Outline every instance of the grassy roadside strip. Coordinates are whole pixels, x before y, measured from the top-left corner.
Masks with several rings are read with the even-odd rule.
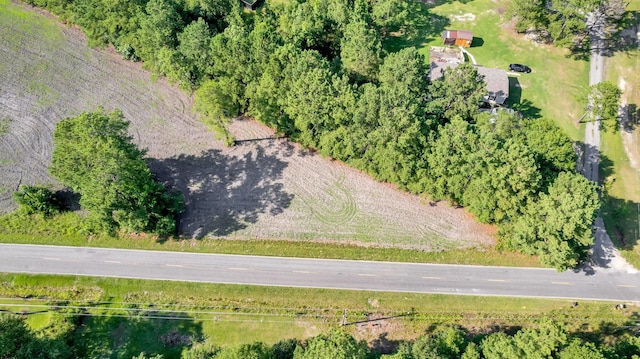
[[[534,326],[538,320],[545,318],[566,322],[569,330],[594,331],[603,332],[628,322],[633,309],[615,310],[611,303],[595,302],[581,302],[573,308],[569,300],[518,298],[482,297],[313,289],[308,289],[189,283],[104,278],[40,275],[0,274],[0,308],[18,312],[22,311],[43,312],[28,316],[30,324],[36,328],[47,326],[50,305],[71,305],[76,308],[56,310],[72,315],[86,314],[86,325],[102,326],[100,330],[111,335],[120,327],[159,325],[169,332],[173,326],[178,328],[195,327],[201,335],[217,344],[226,345],[259,341],[274,343],[284,338],[305,338],[339,325],[346,308],[348,324],[375,318],[391,318],[379,322],[388,332],[387,340],[412,339],[432,325],[443,324],[460,325],[476,333],[502,327]],[[360,337],[366,337],[373,330],[349,324],[345,329]],[[143,340],[134,336],[132,341]]]
[[[621,252],[624,258],[636,268],[640,268],[640,173],[637,168],[640,167],[640,163],[636,164],[636,169],[632,165],[631,155],[636,162],[640,156],[639,141],[640,131],[637,122],[637,112],[640,105],[640,75],[637,70],[640,66],[640,49],[618,52],[606,59],[607,63],[606,80],[620,86],[623,78],[625,88],[623,96],[631,111],[636,112],[635,126],[627,135],[623,131],[603,133],[601,141],[602,149],[601,174],[606,192],[603,202],[602,213],[608,233]],[[636,12],[640,11],[640,0],[633,0],[628,3],[627,10]],[[631,139],[626,150],[623,141],[623,135]]]
[[[43,219],[36,216],[26,217],[15,213],[0,217],[0,243],[36,244],[51,245],[83,246],[111,248],[213,253],[316,258],[428,263],[531,267],[540,267],[537,257],[498,251],[492,247],[434,252],[428,252],[413,249],[370,247],[332,242],[312,242],[306,241],[249,239],[243,240],[207,239],[159,240],[155,238],[139,236],[131,236],[123,238],[117,238],[102,236],[89,236],[78,234],[80,227],[80,218],[75,213],[65,213],[49,219]]]

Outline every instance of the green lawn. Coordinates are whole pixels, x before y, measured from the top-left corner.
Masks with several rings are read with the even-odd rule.
[[[603,205],[602,213],[609,234],[612,239],[622,250],[623,256],[636,267],[640,267],[640,214],[640,162],[634,168],[623,144],[623,132],[608,132],[601,137],[603,160],[601,167],[601,174],[604,180],[607,191]],[[640,49],[629,51],[619,51],[607,60],[606,80],[621,86],[621,79],[625,82],[624,95],[626,102],[630,107],[630,113],[635,113],[635,121],[637,126],[638,116],[638,106],[640,106],[640,58]],[[638,127],[634,126],[627,136],[630,142],[627,150],[637,163],[640,158],[640,135]],[[634,0],[629,3],[627,9],[636,12],[640,11],[640,0]]]
[[[391,317],[387,340],[415,337],[433,324],[457,324],[476,331],[505,326],[531,326],[544,317],[566,322],[571,330],[596,331],[628,322],[633,309],[615,310],[611,303],[585,301],[572,309],[570,300],[432,295],[409,293],[397,293],[227,285],[65,276],[1,274],[0,281],[0,308],[18,312],[24,310],[45,312],[29,316],[29,323],[35,327],[45,327],[51,314],[48,306],[56,303],[90,307],[86,309],[68,310],[68,314],[87,313],[97,315],[86,319],[83,340],[108,343],[113,347],[131,353],[146,347],[146,351],[162,350],[158,338],[175,329],[222,345],[261,341],[272,344],[284,338],[305,338],[339,325],[346,308],[348,324],[364,320],[369,316]],[[355,335],[363,336],[362,330],[353,325],[345,327]]]
[[[161,240],[151,237],[130,237],[116,238],[105,236],[90,236],[80,234],[80,217],[73,213],[65,213],[46,220],[36,216],[26,217],[16,213],[0,216],[0,243],[46,244],[76,246],[87,246],[115,248],[213,253],[242,254],[276,256],[323,258],[431,263],[468,264],[506,266],[541,267],[535,256],[499,252],[493,247],[433,252],[395,248],[377,247],[368,247],[355,245],[317,242],[298,240],[227,240],[223,239]]]

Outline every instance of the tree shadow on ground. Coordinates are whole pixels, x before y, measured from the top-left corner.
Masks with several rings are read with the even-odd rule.
[[[628,104],[621,106],[620,126],[621,130],[631,134],[635,130],[638,125],[638,121],[640,118],[640,111],[636,104]]]
[[[286,147],[278,146],[278,140],[272,140],[262,146],[246,145],[253,147],[251,151],[237,156],[227,155],[218,150],[210,150],[199,155],[182,155],[170,158],[151,161],[150,169],[170,188],[178,189],[185,197],[185,211],[179,216],[178,229],[181,236],[200,239],[207,235],[224,236],[245,228],[249,224],[257,222],[260,214],[278,215],[291,204],[294,195],[285,192],[280,181],[287,163],[272,155],[268,149],[277,146],[279,151],[287,151]]]
[[[617,248],[629,250],[635,247],[640,236],[640,204],[636,202],[610,195],[604,192],[602,200],[601,214],[604,220],[606,229],[612,241]]]
[[[93,312],[80,315],[75,333],[72,339],[76,357],[97,358],[131,358],[143,352],[149,355],[163,354],[165,359],[179,358],[183,349],[190,347],[193,343],[203,340],[202,324],[193,320],[185,313],[180,312],[162,313],[148,312],[142,315],[102,315]]]
[[[607,44],[606,48],[600,49],[603,56],[612,56],[616,53],[628,53],[629,51],[636,50],[640,47],[640,39],[638,39],[638,32],[640,32],[640,11],[634,10],[632,11],[627,11],[617,28],[617,32],[608,38],[606,44]]]
[[[509,97],[507,101],[507,105],[508,107],[521,113],[524,117],[533,119],[541,117],[541,109],[533,105],[533,102],[527,99],[522,99],[522,88],[520,84],[517,76],[508,76],[509,86]]]
[[[480,47],[481,47],[484,45],[484,41],[483,38],[474,36],[471,44],[471,48]]]
[[[640,46],[640,41],[636,33],[640,32],[640,12],[636,10],[631,11],[626,11],[623,17],[612,32],[605,35],[604,47],[598,48],[592,48],[592,44],[588,35],[581,36],[574,41],[568,52],[565,56],[572,59],[589,61],[592,50],[596,50],[603,56],[609,57],[621,52],[628,52],[633,50],[637,50]]]
[[[602,344],[611,339],[612,337],[617,339],[622,337],[625,333],[631,336],[637,336],[640,332],[640,317],[639,313],[628,306],[613,302],[614,303],[609,303],[612,309],[621,311],[624,316],[626,316],[626,320],[622,323],[609,321],[601,321],[596,324],[584,322],[578,329],[572,331],[572,335],[576,336],[584,340],[590,341],[598,344]]]
[[[66,187],[65,189],[59,190],[54,193],[60,201],[63,209],[70,211],[81,211],[80,200],[80,194],[76,193]]]
[[[404,48],[411,47],[421,48],[426,43],[433,41],[436,37],[440,37],[443,30],[450,24],[450,20],[446,17],[431,13],[430,8],[438,5],[428,5],[422,2],[410,2],[410,21],[404,28],[397,32],[389,34],[382,41],[383,48],[390,53],[396,52]]]
[[[369,343],[369,347],[371,351],[382,354],[391,354],[397,349],[401,342],[400,340],[392,339],[388,338],[389,333],[385,332],[380,334]]]
[[[621,249],[631,249],[636,245],[640,236],[640,204],[626,199],[620,198],[611,194],[610,190],[615,181],[614,172],[614,162],[604,154],[599,153],[599,164],[598,171],[599,183],[601,190],[601,202],[600,215],[604,220],[606,231],[616,248]],[[577,141],[577,147],[585,150],[579,154],[579,164],[577,170],[583,173],[587,170],[585,162],[585,156],[590,153],[596,153],[596,149],[591,146]],[[599,265],[607,266],[609,261],[605,258],[601,258],[600,261],[604,261]],[[587,265],[585,271],[588,274],[589,267]]]

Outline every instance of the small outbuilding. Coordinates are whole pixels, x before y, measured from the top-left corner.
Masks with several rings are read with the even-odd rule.
[[[471,31],[463,30],[444,30],[442,34],[444,45],[470,47],[473,41],[473,34]]]

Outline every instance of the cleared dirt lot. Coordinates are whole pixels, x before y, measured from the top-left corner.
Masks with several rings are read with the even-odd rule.
[[[15,16],[16,6],[0,4],[0,119],[8,119],[8,132],[0,137],[0,211],[6,213],[16,208],[10,194],[21,184],[54,183],[47,171],[52,149],[52,133],[57,121],[102,106],[106,109],[120,108],[131,123],[130,132],[140,146],[148,149],[152,169],[159,178],[185,194],[187,208],[180,220],[181,235],[188,238],[210,236],[244,239],[259,238],[345,241],[381,245],[394,245],[439,250],[493,242],[493,228],[475,223],[463,209],[454,209],[442,204],[436,205],[373,180],[356,170],[306,151],[284,139],[265,139],[274,135],[270,129],[250,119],[237,119],[230,128],[238,140],[247,140],[232,148],[227,148],[196,120],[191,110],[191,99],[162,80],[154,83],[139,64],[125,61],[112,51],[89,49],[80,31],[58,24],[52,19],[31,13],[25,16]]]

